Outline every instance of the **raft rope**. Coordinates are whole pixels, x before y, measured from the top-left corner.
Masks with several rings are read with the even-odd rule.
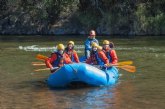
[[[107,72],[107,68],[105,68],[106,80],[107,78],[107,83],[109,83],[109,76]]]

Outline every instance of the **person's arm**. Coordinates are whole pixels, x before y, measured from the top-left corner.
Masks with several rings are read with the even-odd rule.
[[[109,61],[107,57],[103,51],[99,51],[98,54],[100,58],[104,61],[104,64],[109,64]]]
[[[91,50],[91,45],[89,40],[87,39],[85,42],[85,49],[87,50]]]
[[[49,58],[45,60],[45,63],[47,67],[52,69],[54,67],[52,65],[53,61],[57,59],[57,58],[56,54],[52,54],[50,58],[49,56]]]
[[[115,50],[111,50],[112,63],[112,64],[116,64],[118,62],[118,58]]]
[[[77,63],[81,62],[79,60],[79,58],[76,51],[73,51],[73,56],[76,63]]]

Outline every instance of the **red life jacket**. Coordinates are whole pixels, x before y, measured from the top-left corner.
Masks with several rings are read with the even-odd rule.
[[[111,51],[112,50],[107,50],[103,49],[102,51],[104,52],[106,56],[109,60],[109,64],[110,63],[112,62]]]
[[[102,59],[100,59],[97,51],[95,52],[92,51],[90,55],[91,61],[94,65],[102,65],[102,61],[103,63]]]
[[[91,62],[95,65],[97,65],[97,61],[96,57],[94,53],[89,54],[92,56],[90,56],[91,58]]]
[[[73,49],[71,50],[66,49],[68,50],[65,51],[66,53],[70,58],[72,62],[74,62],[74,58],[73,54],[74,50]]]

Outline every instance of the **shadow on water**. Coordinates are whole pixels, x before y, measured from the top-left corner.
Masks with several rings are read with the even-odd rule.
[[[98,88],[94,86],[92,86],[83,82],[72,82],[67,85],[64,87],[49,87],[47,84],[47,80],[46,79],[42,80],[44,79],[36,81],[26,81],[23,83],[28,84],[34,85],[33,86],[34,91],[35,89],[39,90],[40,89],[47,88],[52,91],[59,91],[74,90],[78,90],[82,89],[86,90],[84,89],[94,88]]]

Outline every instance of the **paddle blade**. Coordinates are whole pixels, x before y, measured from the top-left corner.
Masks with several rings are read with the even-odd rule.
[[[115,66],[129,72],[132,73],[136,72],[136,67],[134,66],[127,65],[123,66]]]
[[[41,60],[45,60],[49,57],[39,54],[36,56],[37,59]]]
[[[133,61],[125,61],[121,62],[119,62],[116,64],[120,66],[125,65],[129,65],[133,64]]]

